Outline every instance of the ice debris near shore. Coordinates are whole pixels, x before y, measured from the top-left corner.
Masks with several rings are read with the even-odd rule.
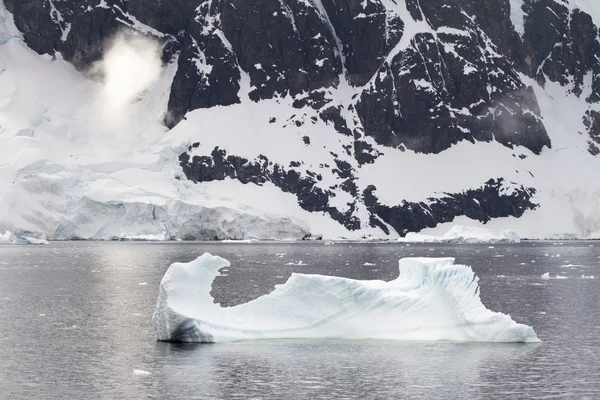
[[[521,239],[517,233],[513,230],[495,230],[477,227],[468,227],[460,225],[454,225],[447,233],[442,236],[436,236],[417,233],[409,233],[403,238],[398,239],[399,242],[418,243],[469,243],[474,244],[483,243],[487,244],[504,243],[520,243]]]
[[[172,263],[161,281],[159,295],[153,317],[153,323],[158,340],[181,342],[220,342],[256,339],[312,338],[359,339],[386,339],[419,341],[540,342],[532,327],[516,323],[507,315],[489,310],[481,302],[477,277],[469,266],[454,264],[454,258],[404,258],[399,261],[399,277],[389,282],[374,280],[367,281],[317,275],[293,274],[284,285],[276,285],[273,292],[241,305],[222,308],[211,296],[211,286],[220,269],[232,266],[230,262],[220,257],[206,253],[190,263]]]
[[[20,245],[27,245],[31,244],[35,245],[44,244],[49,244],[48,240],[25,236],[18,237],[9,231],[7,231],[3,234],[0,233],[0,243],[6,243]]]

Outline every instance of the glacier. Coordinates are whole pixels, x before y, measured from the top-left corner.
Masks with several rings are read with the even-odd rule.
[[[519,235],[513,230],[488,229],[479,227],[469,227],[460,225],[456,225],[441,236],[437,236],[418,233],[409,233],[403,238],[398,239],[398,242],[415,243],[464,243],[477,244],[486,243],[490,244],[503,243],[520,243],[521,239]]]
[[[389,282],[377,280],[356,280],[330,276],[293,274],[284,285],[276,285],[273,292],[246,303],[232,307],[222,307],[210,296],[211,286],[221,268],[231,267],[231,263],[223,258],[206,253],[190,263],[174,263],[167,270],[160,284],[159,294],[153,317],[153,325],[159,341],[192,342],[206,343],[261,339],[322,338],[349,339],[382,339],[414,341],[509,342],[540,342],[532,327],[516,323],[507,315],[489,310],[481,302],[477,277],[469,266],[454,264],[454,258],[404,258],[399,261],[399,277]]]

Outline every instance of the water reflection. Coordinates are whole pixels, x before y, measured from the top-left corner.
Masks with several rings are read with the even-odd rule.
[[[485,395],[487,387],[495,387],[501,384],[496,377],[497,373],[513,370],[542,345],[469,344],[449,343],[401,343],[390,341],[276,340],[209,345],[156,343],[161,359],[161,375],[168,376],[169,380],[160,385],[160,395],[169,398],[190,395],[223,398],[232,398],[243,395],[249,397],[276,398],[400,398],[411,392],[411,397],[449,396],[457,399],[468,393],[473,396]],[[203,383],[198,393],[180,391],[189,387],[190,381]],[[520,389],[517,382],[512,382],[516,390]]]

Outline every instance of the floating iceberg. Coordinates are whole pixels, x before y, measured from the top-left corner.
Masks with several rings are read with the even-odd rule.
[[[0,233],[0,243],[12,243],[16,241],[17,240],[16,236],[9,231],[7,231],[3,234]]]
[[[26,236],[22,236],[18,238],[12,233],[10,231],[6,231],[4,234],[0,234],[0,243],[6,243],[20,245],[27,245],[32,244],[36,245],[41,244],[49,244],[48,240],[31,237]]]
[[[436,236],[417,233],[408,233],[405,237],[398,240],[399,242],[422,243],[520,243],[521,239],[517,233],[513,230],[495,230],[477,227],[468,227],[457,225],[451,228],[447,233],[442,236]]]
[[[153,319],[155,330],[159,341],[202,342],[218,342],[253,339],[293,338],[388,339],[419,341],[539,342],[532,327],[516,323],[507,315],[489,310],[482,304],[479,295],[478,279],[470,267],[463,265],[454,265],[454,258],[406,258],[399,261],[399,278],[389,282],[376,280],[366,281],[316,275],[293,274],[285,284],[276,286],[275,291],[247,303],[232,307],[220,307],[210,295],[212,283],[221,268],[230,266],[228,260],[206,253],[191,263],[173,263],[163,277]]]
[[[160,234],[129,234],[128,232],[124,232],[117,238],[121,241],[170,241],[170,236],[168,231],[164,231]]]
[[[553,275],[551,276],[549,272],[545,273],[541,276],[541,279],[545,280],[556,279],[568,279],[568,277],[559,275]]]

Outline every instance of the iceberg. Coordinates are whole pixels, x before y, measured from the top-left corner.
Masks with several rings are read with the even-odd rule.
[[[346,339],[383,339],[415,341],[536,342],[540,341],[532,328],[515,322],[507,315],[489,310],[481,302],[477,277],[469,266],[454,264],[454,258],[404,258],[399,261],[399,277],[389,282],[378,280],[356,280],[322,275],[292,274],[285,284],[276,285],[273,292],[246,303],[232,307],[222,307],[210,296],[211,286],[220,269],[232,266],[230,262],[220,257],[206,253],[190,263],[173,263],[162,278],[153,319],[154,328],[159,341],[190,342],[221,342],[258,339],[315,338]]]
[[[488,244],[503,243],[520,243],[521,239],[519,235],[513,230],[496,230],[477,227],[468,227],[460,225],[454,225],[447,233],[442,236],[436,236],[410,232],[403,238],[398,239],[398,242],[419,243],[468,243],[475,244],[484,243]]]
[[[42,239],[28,236],[22,236],[17,238],[14,234],[9,231],[7,231],[3,234],[0,233],[0,243],[6,243],[20,245],[27,245],[34,244],[32,245],[50,244],[46,239]]]
[[[13,243],[17,241],[17,240],[16,236],[9,231],[7,231],[3,234],[0,233],[0,243]]]

